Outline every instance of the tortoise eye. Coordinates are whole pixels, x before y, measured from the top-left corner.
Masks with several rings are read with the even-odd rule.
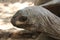
[[[20,18],[19,16],[19,21],[24,22],[28,19],[27,18],[26,16],[21,16]]]

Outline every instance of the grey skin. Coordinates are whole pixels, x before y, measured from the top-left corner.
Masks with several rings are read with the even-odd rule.
[[[28,7],[24,9],[17,11],[16,13],[11,20],[11,22],[14,26],[28,30],[34,32],[34,31],[38,31],[44,33],[46,33],[47,36],[48,34],[48,36],[53,38],[58,39],[60,40],[60,18],[59,17],[55,15],[51,12],[44,8],[40,6],[36,6],[32,7]]]

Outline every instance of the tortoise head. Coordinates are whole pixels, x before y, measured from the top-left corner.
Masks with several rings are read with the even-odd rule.
[[[17,11],[15,15],[12,17],[11,22],[13,25],[19,28],[21,28],[26,29],[30,31],[34,31],[38,29],[38,20],[35,14],[32,13],[32,14],[28,12],[26,11],[28,10],[20,10],[18,11]]]

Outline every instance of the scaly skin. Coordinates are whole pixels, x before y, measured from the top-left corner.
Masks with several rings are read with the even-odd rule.
[[[23,28],[30,31],[35,32],[33,31],[38,31],[43,33],[43,32],[47,34],[48,36],[58,39],[60,39],[60,18],[55,15],[51,12],[44,8],[40,6],[36,6],[32,7],[28,7],[24,9],[17,11],[17,12],[13,17],[11,20],[11,23],[15,26],[21,28]]]

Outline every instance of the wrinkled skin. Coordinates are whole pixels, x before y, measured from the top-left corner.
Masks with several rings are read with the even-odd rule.
[[[53,38],[60,39],[60,35],[59,34],[60,34],[59,25],[60,25],[60,22],[59,21],[60,21],[60,18],[55,15],[46,9],[42,7],[39,6],[30,7],[18,11],[18,10],[16,14],[13,16],[13,18],[11,19],[11,22],[14,26],[21,28],[34,32],[34,31],[45,32],[48,36],[53,37]],[[56,34],[58,34],[56,35]],[[59,30],[59,31],[58,30]],[[59,36],[58,36],[59,35]]]
[[[41,32],[44,30],[41,28],[41,25],[39,24],[39,20],[40,18],[37,18],[37,16],[39,16],[39,15],[34,15],[36,12],[30,15],[27,15],[29,13],[29,11],[26,11],[28,8],[27,9],[20,10],[13,16],[12,21],[11,21],[13,25],[19,27],[19,28],[23,28],[29,30],[29,31],[40,31]],[[50,4],[48,3],[48,5],[43,5],[43,7],[44,7],[53,13],[53,14],[57,15],[58,17],[60,17],[59,13],[60,14],[60,11],[58,9],[60,9],[60,4],[59,3],[54,4],[52,3]],[[46,36],[46,34],[42,33],[37,37],[37,39],[34,40],[56,40],[56,39],[59,39],[60,40],[58,37],[56,39],[54,39],[54,37],[53,38]],[[22,15],[25,15],[25,17],[20,18]],[[53,35],[56,32],[56,30],[54,30]],[[33,17],[29,18],[29,16],[33,16]],[[37,3],[38,5],[40,5],[40,3]],[[34,23],[34,20],[37,20],[37,21],[35,21],[35,23]],[[42,14],[44,11],[41,11]],[[51,21],[49,17],[49,20]],[[48,30],[51,29],[49,28]],[[59,2],[59,0],[57,0]],[[20,14],[22,14],[21,16]],[[22,19],[23,21],[21,21]],[[40,25],[39,27],[38,25]],[[52,31],[53,29],[51,30]],[[33,12],[31,11],[31,12]],[[26,16],[28,16],[26,17]],[[41,35],[41,34],[43,34]],[[34,8],[33,8],[34,9]],[[37,9],[37,8],[36,8]],[[39,10],[39,9],[38,9]],[[35,10],[34,10],[35,11]],[[23,14],[22,13],[23,13]],[[26,13],[27,13],[27,14]],[[28,17],[28,18],[27,17]],[[23,18],[23,19],[22,18]],[[33,21],[32,21],[33,20]],[[40,27],[40,28],[39,28]],[[48,33],[48,32],[47,32]],[[51,33],[51,32],[50,32]],[[56,35],[55,36],[56,36]]]

